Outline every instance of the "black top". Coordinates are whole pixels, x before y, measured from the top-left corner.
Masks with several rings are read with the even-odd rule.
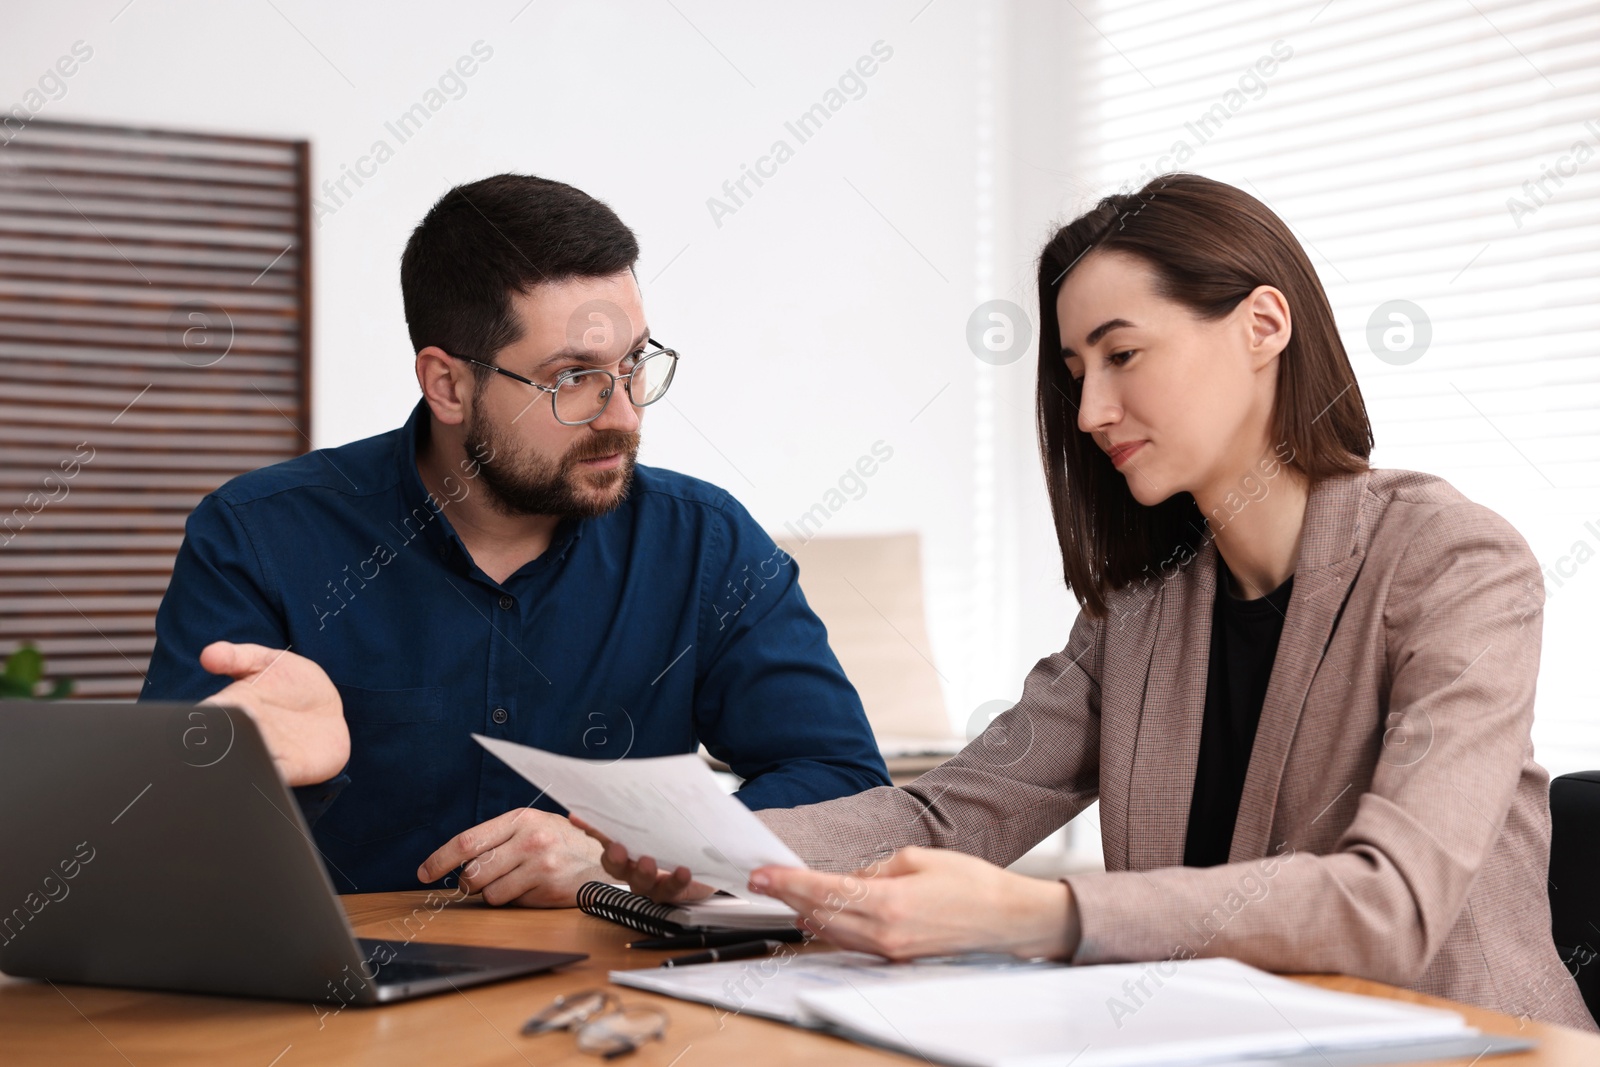
[[[1265,597],[1248,600],[1233,595],[1231,575],[1219,554],[1217,591],[1213,612],[1208,675],[1200,749],[1187,829],[1184,865],[1204,868],[1227,862],[1247,768],[1292,589],[1293,576]]]

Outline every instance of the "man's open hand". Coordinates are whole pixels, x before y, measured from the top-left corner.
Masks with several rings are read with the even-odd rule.
[[[233,677],[236,681],[202,703],[239,707],[252,717],[282,778],[291,786],[314,784],[336,777],[349,760],[350,740],[338,691],[320,665],[290,651],[221,641],[208,645],[200,654],[200,664],[210,673]]]
[[[426,884],[438,880],[464,864],[459,884],[469,892],[481,892],[485,902],[494,905],[513,904],[530,907],[570,907],[576,904],[576,891],[587,881],[606,878],[600,864],[600,846],[561,816],[529,808],[520,808],[459,833],[430,856],[418,870],[418,879]]]

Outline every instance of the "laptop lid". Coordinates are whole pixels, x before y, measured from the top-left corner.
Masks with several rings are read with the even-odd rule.
[[[430,982],[414,974],[402,987],[379,991],[385,980],[357,942],[295,801],[279,777],[254,722],[241,710],[207,705],[8,702],[0,706],[0,913],[0,972],[70,982],[366,1004],[473,983],[471,971],[491,970],[476,980],[526,973],[581,959],[581,955],[470,949],[461,953],[471,969],[447,968],[451,980]],[[418,946],[414,955],[437,959],[445,946]]]

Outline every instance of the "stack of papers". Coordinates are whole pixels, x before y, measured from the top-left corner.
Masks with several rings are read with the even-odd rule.
[[[792,908],[775,900],[744,900],[733,896],[717,895],[701,901],[673,906],[667,916],[669,920],[691,929],[726,930],[768,930],[792,926],[798,915]]]
[[[1335,1067],[1493,1054],[1530,1048],[1532,1042],[1480,1034],[1453,1011],[1333,991],[1277,977],[1231,959],[1215,959],[1075,967],[1022,963],[1002,957],[961,957],[896,964],[856,953],[806,954],[681,968],[610,972],[612,982],[831,1032],[934,1062],[970,1067],[1137,1067],[1234,1063]]]
[[[667,969],[657,967],[609,972],[613,983],[710,1005],[732,1013],[749,1014],[814,1029],[826,1028],[825,1021],[802,1006],[802,995],[835,991],[859,991],[958,975],[1055,968],[1061,965],[1021,961],[1012,956],[980,954],[936,958],[893,964],[879,956],[852,952],[788,955]]]

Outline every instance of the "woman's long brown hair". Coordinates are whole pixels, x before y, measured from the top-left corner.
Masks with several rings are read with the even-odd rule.
[[[1137,581],[1169,576],[1193,555],[1206,533],[1205,521],[1192,496],[1184,491],[1152,507],[1139,504],[1103,450],[1077,426],[1081,384],[1073,381],[1062,356],[1056,298],[1065,275],[1089,252],[1113,250],[1137,256],[1154,270],[1158,295],[1180,303],[1205,320],[1221,319],[1261,284],[1274,286],[1285,295],[1294,319],[1291,339],[1279,358],[1273,433],[1288,464],[1314,482],[1331,474],[1365,469],[1373,443],[1365,406],[1323,287],[1297,239],[1269,208],[1239,189],[1198,175],[1182,173],[1159,176],[1136,193],[1111,195],[1055,233],[1039,257],[1040,337],[1036,405],[1038,436],[1065,580],[1090,616],[1104,616],[1109,593]]]

